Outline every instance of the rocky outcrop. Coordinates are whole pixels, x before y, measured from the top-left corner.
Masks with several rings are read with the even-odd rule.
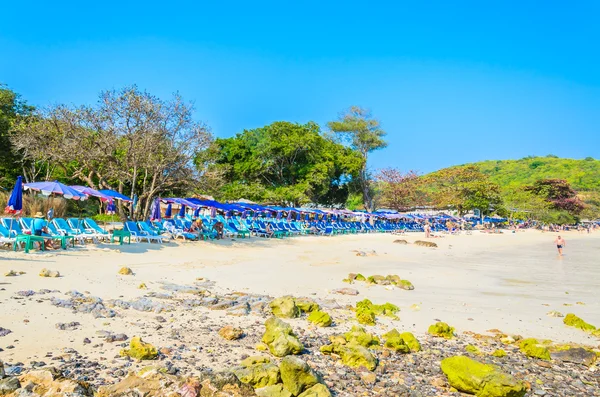
[[[262,338],[262,342],[266,344],[273,355],[277,357],[284,357],[291,354],[300,354],[304,348],[302,344],[294,333],[291,326],[275,317],[270,317],[265,323],[265,332]]]
[[[120,353],[121,356],[125,356],[140,360],[152,360],[156,358],[158,354],[157,350],[152,344],[144,342],[140,337],[133,337],[130,342],[130,346],[129,349],[122,349]]]

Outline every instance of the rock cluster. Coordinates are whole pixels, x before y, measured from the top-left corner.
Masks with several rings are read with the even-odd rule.
[[[385,276],[379,275],[373,275],[365,278],[362,274],[358,274],[350,273],[347,278],[342,281],[352,284],[356,281],[363,281],[369,284],[384,285],[393,285],[399,288],[407,290],[414,290],[414,285],[410,281],[402,279],[399,275],[389,275]]]
[[[356,318],[360,324],[369,325],[375,325],[377,315],[383,315],[391,318],[395,320],[400,319],[395,315],[400,309],[396,306],[390,303],[380,304],[382,305],[373,304],[369,299],[364,299],[364,300],[357,302],[355,310],[356,314]]]
[[[443,322],[438,322],[431,325],[428,329],[428,333],[434,336],[442,337],[448,339],[452,339],[454,336],[454,331],[455,331],[454,327],[450,327],[447,323]]]
[[[55,278],[60,277],[60,273],[58,271],[54,271],[45,268],[41,270],[39,274],[40,277],[46,277]]]

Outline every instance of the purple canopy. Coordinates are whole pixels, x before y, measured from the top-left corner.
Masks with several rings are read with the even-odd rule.
[[[165,213],[165,218],[171,218],[172,216],[172,205],[170,202],[167,206]]]
[[[23,186],[22,181],[22,177],[18,176],[17,180],[11,194],[5,209],[5,213],[10,214],[20,214],[22,209],[22,190]]]
[[[40,182],[26,183],[23,188],[36,191],[40,191],[43,195],[48,196],[51,194],[59,194],[63,195],[66,199],[83,200],[87,199],[87,196],[72,188],[57,181],[52,182]]]
[[[150,220],[153,221],[157,220],[160,221],[161,219],[160,200],[158,197],[157,199],[155,199],[152,205]]]

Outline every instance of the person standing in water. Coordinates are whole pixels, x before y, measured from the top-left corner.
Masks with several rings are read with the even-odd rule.
[[[562,256],[563,254],[563,249],[566,245],[566,241],[559,235],[555,240],[555,241],[558,251],[559,256]]]

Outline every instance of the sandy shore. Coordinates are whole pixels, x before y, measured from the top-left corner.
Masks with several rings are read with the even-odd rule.
[[[434,239],[440,247],[434,249],[393,243],[398,237],[412,241],[424,237],[418,233],[402,237],[381,234],[326,237],[303,237],[281,240],[258,239],[212,242],[116,245],[103,244],[62,252],[24,254],[2,251],[0,255],[0,275],[12,270],[27,272],[19,277],[0,277],[0,326],[13,331],[0,339],[0,359],[26,362],[44,357],[48,352],[74,345],[85,354],[115,356],[119,347],[106,348],[99,352],[91,344],[82,345],[83,338],[94,336],[96,331],[110,327],[111,332],[141,334],[154,343],[167,343],[158,336],[154,340],[147,326],[155,314],[129,311],[127,316],[109,319],[97,318],[56,307],[36,296],[18,299],[17,291],[48,289],[63,292],[75,290],[105,299],[133,300],[151,291],[160,291],[161,283],[190,284],[200,276],[217,283],[213,289],[222,293],[239,291],[276,297],[288,294],[335,300],[343,305],[367,298],[376,303],[391,302],[401,307],[400,321],[382,320],[373,329],[374,333],[383,332],[391,326],[421,334],[436,320],[442,320],[456,327],[458,332],[471,331],[482,333],[489,329],[499,329],[509,334],[596,345],[599,340],[579,330],[566,327],[560,319],[545,315],[550,310],[576,314],[592,324],[600,325],[600,267],[597,259],[600,252],[600,234],[566,233],[567,244],[566,255],[558,259],[553,242],[555,235],[529,231],[496,235],[478,233]],[[169,325],[176,330],[180,322],[202,318],[215,326],[227,323],[255,326],[256,318],[234,318],[198,307],[170,317]],[[371,275],[397,274],[415,285],[413,292],[357,282],[350,286],[342,282],[349,272]],[[55,323],[72,321],[82,324],[76,330],[66,332],[55,329]],[[42,278],[37,275],[42,268],[61,271],[61,278]],[[332,289],[350,287],[360,291],[357,296],[331,294]],[[134,276],[117,276],[120,266],[128,266],[135,272]],[[368,256],[357,256],[354,250],[376,253]],[[148,290],[137,289],[141,282],[148,284]],[[197,344],[206,344],[207,340],[200,338]]]

